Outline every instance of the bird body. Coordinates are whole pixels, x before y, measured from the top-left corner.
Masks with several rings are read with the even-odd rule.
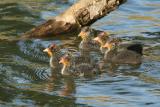
[[[92,39],[94,35],[93,36],[91,29],[89,27],[86,27],[82,28],[82,29],[78,36],[81,37],[82,40],[79,45],[79,49],[84,50],[88,50],[92,51],[99,50],[99,44],[95,41]]]
[[[82,62],[78,62],[80,63],[76,62],[80,60],[76,60],[76,58],[74,58],[68,55],[66,55],[62,57],[59,63],[62,63],[63,65],[62,69],[61,70],[61,74],[64,75],[69,75],[80,76],[84,75],[83,76],[91,75],[95,74],[98,70],[97,69],[94,65],[94,64],[89,63],[84,61]]]
[[[44,51],[45,52],[47,52],[50,57],[50,64],[51,68],[58,69],[60,69],[57,71],[60,71],[62,75],[84,76],[87,76],[101,73],[100,69],[104,67],[103,66],[104,63],[101,64],[100,62],[101,60],[96,61],[94,58],[94,56],[91,56],[90,52],[92,51],[96,51],[96,55],[98,50],[100,50],[102,54],[101,54],[100,59],[102,56],[103,53],[104,54],[103,61],[109,63],[121,65],[122,64],[137,65],[141,64],[142,58],[141,59],[142,55],[143,48],[142,44],[136,43],[129,44],[125,45],[126,44],[121,43],[121,40],[117,38],[112,38],[110,37],[104,32],[99,33],[97,37],[93,38],[90,30],[89,27],[84,27],[81,31],[79,35],[82,39],[82,40],[79,45],[80,52],[78,53],[73,53],[65,52],[68,53],[64,55],[59,47],[54,44],[50,45],[48,49],[47,47]],[[99,64],[97,63],[98,61],[99,63]]]
[[[79,49],[83,50],[87,50],[94,51],[99,50],[99,44],[91,39],[86,39],[88,40],[83,40],[80,42]]]
[[[109,49],[107,50],[106,51],[104,57],[104,59],[105,61],[117,64],[130,64],[132,65],[141,64],[142,51],[143,49],[142,44],[136,44],[138,43],[129,45],[126,48],[122,49],[117,49],[119,48],[114,46],[118,46],[113,44],[115,43],[107,43],[102,47],[107,48]]]
[[[134,65],[137,64],[141,64],[141,55],[133,51],[129,50],[125,50],[116,52],[111,51],[107,53],[105,53],[104,60],[107,60],[105,61],[113,63],[118,64],[130,64]]]
[[[56,54],[50,58],[49,65],[50,63],[51,68],[61,68],[58,62],[59,62],[59,60],[62,55],[63,54],[58,53]]]

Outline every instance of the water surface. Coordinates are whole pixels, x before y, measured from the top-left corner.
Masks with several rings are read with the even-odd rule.
[[[59,36],[49,39],[38,39],[22,41],[14,41],[13,38],[17,38],[24,32],[52,17],[60,13],[73,4],[76,0],[10,0],[1,0],[0,3],[0,106],[8,107],[9,106],[41,106],[54,107],[62,106],[73,107],[77,106],[116,107],[129,107],[127,106],[136,107],[160,107],[160,33],[160,0],[129,0],[117,10],[93,24],[91,27],[97,29],[108,31],[123,39],[123,41],[138,41],[144,44],[144,52],[142,64],[138,67],[134,68],[123,69],[123,67],[116,69],[113,76],[108,72],[89,78],[80,77],[78,78],[57,78],[51,75],[51,71],[48,63],[49,59],[47,55],[41,51],[52,42],[59,44],[65,43],[65,47],[76,51],[78,48],[79,41],[74,41],[76,35],[72,35],[67,37],[63,36]]]

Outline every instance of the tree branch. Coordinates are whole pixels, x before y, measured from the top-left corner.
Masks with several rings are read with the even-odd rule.
[[[73,32],[74,33],[77,31],[79,31],[81,27],[86,26],[88,26],[92,24],[99,19],[110,13],[112,11],[116,9],[120,5],[127,1],[125,0],[79,0],[78,2],[73,5],[68,9],[59,15],[32,29],[24,34],[22,37],[26,38],[35,38],[50,37],[62,34],[68,34]]]

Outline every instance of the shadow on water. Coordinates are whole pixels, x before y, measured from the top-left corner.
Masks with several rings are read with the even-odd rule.
[[[16,106],[17,101],[19,101],[18,107],[19,106],[30,106],[34,105],[45,106],[67,106],[65,105],[74,106],[85,106],[85,104],[76,104],[75,101],[77,99],[73,98],[68,98],[60,96],[46,94],[42,92],[33,91],[27,90],[19,90],[19,89],[7,86],[3,87],[0,87],[1,94],[0,99],[1,106],[5,105],[8,106]],[[25,104],[26,103],[28,104]]]
[[[126,66],[116,66],[108,67],[105,73],[89,78],[80,77],[76,78],[66,77],[62,77],[51,70],[49,66],[49,57],[41,51],[53,42],[63,47],[65,52],[65,48],[69,48],[69,50],[76,52],[78,51],[78,45],[81,40],[76,39],[75,35],[67,36],[68,37],[59,35],[52,38],[25,40],[17,40],[20,34],[26,31],[48,19],[50,17],[58,14],[69,6],[72,5],[75,0],[65,0],[61,1],[57,0],[52,1],[50,0],[25,0],[21,1],[15,0],[12,1],[8,0],[2,0],[0,3],[0,72],[0,106],[50,106],[83,106],[92,106],[103,107],[107,106],[112,107],[116,106],[117,107],[140,106],[144,107],[149,106],[159,107],[160,103],[159,101],[160,95],[160,70],[159,72],[160,66],[160,36],[158,20],[159,16],[158,0],[151,1],[147,0],[137,1],[133,0],[129,1],[114,12],[95,23],[92,27],[101,30],[109,31],[116,36],[121,38],[125,41],[137,41],[143,43],[144,45],[142,65],[130,67]],[[94,57],[99,58],[96,54]]]

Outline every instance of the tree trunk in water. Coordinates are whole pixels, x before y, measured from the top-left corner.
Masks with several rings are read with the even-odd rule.
[[[123,4],[126,0],[79,0],[78,2],[73,5],[68,9],[61,14],[55,17],[36,27],[25,33],[24,34],[22,37],[27,38],[37,38],[50,37],[62,34],[67,34],[75,32],[80,30],[81,27],[90,25],[99,19],[103,17],[112,11],[116,9],[119,5]]]

